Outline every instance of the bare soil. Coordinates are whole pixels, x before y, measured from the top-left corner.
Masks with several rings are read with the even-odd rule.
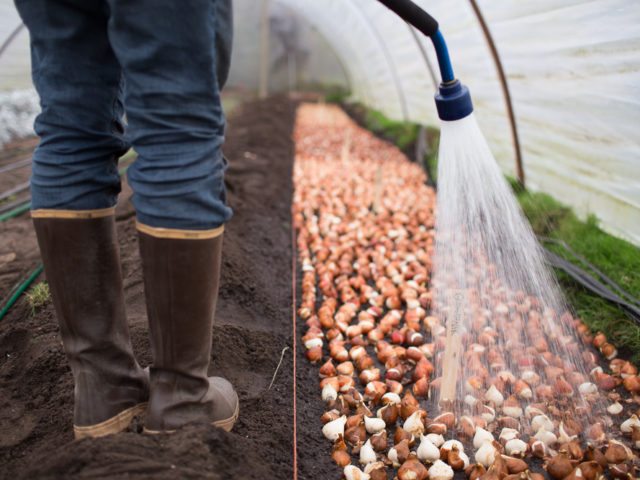
[[[291,136],[296,104],[280,97],[241,106],[230,118],[225,153],[229,160],[227,180],[229,202],[236,213],[225,232],[222,277],[214,337],[211,373],[227,376],[238,389],[241,403],[240,418],[232,434],[206,425],[189,425],[171,435],[148,436],[140,434],[143,418],[124,433],[99,439],[72,440],[72,377],[65,358],[51,304],[32,315],[24,296],[0,323],[0,479],[28,478],[227,479],[288,479],[292,477],[293,399],[292,349],[286,351],[272,387],[268,388],[284,348],[292,346],[291,315],[291,235],[290,216],[293,151]],[[142,281],[130,191],[125,186],[118,209],[118,229],[128,313],[135,352],[143,365],[151,362]],[[16,256],[13,260],[0,264],[0,299],[4,297],[18,279],[37,265],[39,257],[29,219],[26,215],[0,224],[0,255]],[[319,422],[316,410],[308,416]],[[306,398],[317,398],[309,392]]]

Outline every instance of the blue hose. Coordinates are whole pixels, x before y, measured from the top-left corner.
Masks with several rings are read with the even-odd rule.
[[[455,78],[447,46],[444,37],[439,29],[434,36],[430,37],[435,49],[437,57],[442,80],[442,83],[448,83],[453,82]]]

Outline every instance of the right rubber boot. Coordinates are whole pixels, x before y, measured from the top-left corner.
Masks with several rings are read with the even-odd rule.
[[[149,320],[153,361],[150,371],[151,393],[145,424],[145,433],[171,432],[188,423],[205,422],[230,431],[238,417],[239,407],[238,397],[230,382],[220,377],[207,377],[212,345],[212,331],[217,300],[221,262],[223,226],[215,230],[198,231],[155,228],[138,223],[139,242],[143,268],[147,312]]]
[[[74,377],[74,433],[76,438],[104,436],[126,430],[134,416],[144,413],[149,392],[148,374],[139,365],[133,355],[125,313],[124,296],[113,208],[98,210],[35,210],[31,213],[66,355]]]

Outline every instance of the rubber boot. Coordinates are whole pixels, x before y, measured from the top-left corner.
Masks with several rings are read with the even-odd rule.
[[[222,246],[222,228],[204,231],[194,231],[154,228],[138,224],[140,249],[142,261],[153,357],[153,363],[150,370],[151,389],[149,406],[144,431],[150,433],[170,432],[188,423],[205,422],[230,431],[238,417],[239,407],[238,397],[232,385],[224,378],[207,376],[212,347],[212,330],[218,293]]]
[[[58,210],[34,210],[32,215],[46,275],[56,312],[63,344],[74,378],[74,433],[76,438],[104,436],[122,431],[128,427],[134,417],[144,412],[148,398],[149,386],[148,374],[139,365],[133,355],[125,312],[124,297],[114,215],[114,209],[78,211]]]

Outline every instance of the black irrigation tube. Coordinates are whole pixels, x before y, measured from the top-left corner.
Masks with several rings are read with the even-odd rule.
[[[633,295],[625,290],[618,284],[585,258],[576,252],[564,241],[548,237],[539,236],[538,239],[546,243],[551,243],[561,247],[574,258],[587,267],[598,279],[607,284],[614,289],[616,294],[620,296],[625,300],[640,308],[640,300],[636,299]]]
[[[628,301],[612,291],[604,284],[599,280],[593,277],[586,271],[555,253],[543,247],[547,263],[552,267],[560,269],[570,276],[573,280],[577,282],[586,289],[600,297],[616,305],[621,309],[636,323],[640,326],[640,308],[635,300]],[[617,289],[621,290],[619,286],[609,279],[609,281],[615,285]]]

